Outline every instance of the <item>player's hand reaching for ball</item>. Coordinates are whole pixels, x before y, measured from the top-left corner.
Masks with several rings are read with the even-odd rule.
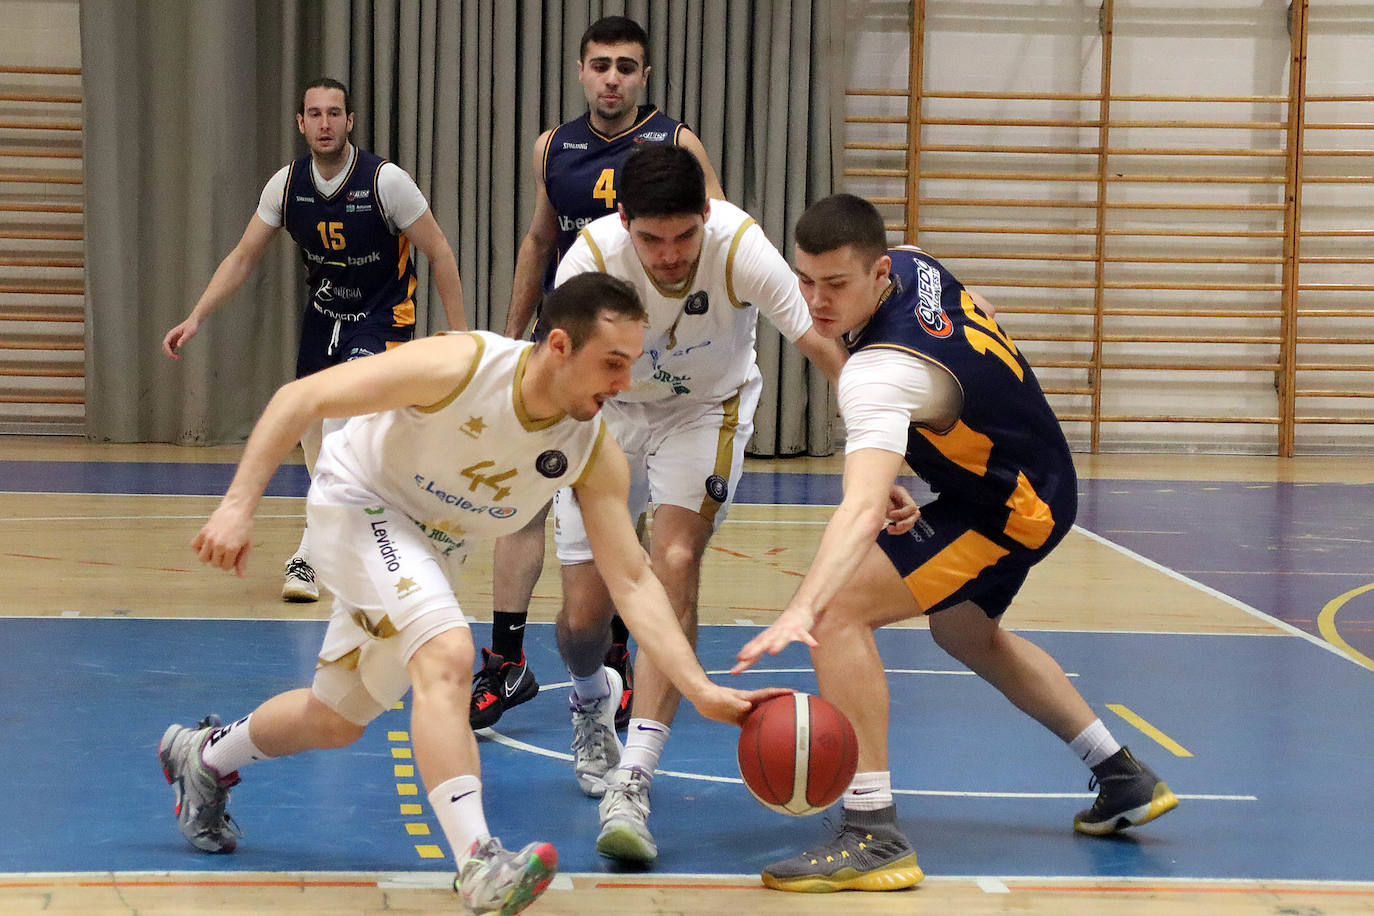
[[[776,655],[792,642],[802,642],[811,648],[818,644],[809,631],[815,621],[814,615],[798,608],[789,608],[770,626],[746,644],[737,655],[737,662],[731,670],[731,674],[739,674],[754,664],[763,654]]]
[[[785,688],[763,688],[752,690],[743,690],[727,687],[711,682],[709,686],[698,696],[689,698],[699,713],[706,718],[721,722],[737,725],[742,725],[745,719],[755,706],[767,700],[794,692]]]

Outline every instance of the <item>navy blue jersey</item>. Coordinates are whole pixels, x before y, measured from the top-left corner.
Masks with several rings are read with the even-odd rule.
[[[377,176],[386,160],[358,148],[348,175],[332,196],[326,198],[315,186],[308,154],[291,164],[282,204],[283,224],[301,250],[307,273],[307,310],[314,310],[325,318],[350,324],[368,319],[398,328],[413,328],[415,322],[414,297],[417,281],[409,240],[386,225],[377,191]]]
[[[653,106],[640,106],[633,126],[621,133],[610,137],[601,134],[592,126],[589,113],[554,128],[545,150],[542,172],[546,193],[558,219],[557,253],[559,260],[573,244],[579,231],[596,218],[615,212],[617,202],[618,170],[633,150],[642,144],[677,144],[685,125],[661,113]],[[555,263],[545,279],[552,280]]]
[[[978,309],[961,284],[933,258],[912,248],[890,249],[892,283],[874,316],[850,345],[851,351],[882,347],[916,355],[952,373],[962,392],[961,412],[950,428],[938,431],[914,425],[909,430],[905,461],[945,499],[954,497],[996,525],[1001,534],[1017,545],[1034,550],[1054,546],[1072,524],[1077,506],[1076,477],[1067,442],[1030,366],[994,320]]]

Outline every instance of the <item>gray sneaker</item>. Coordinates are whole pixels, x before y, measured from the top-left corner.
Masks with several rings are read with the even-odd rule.
[[[315,578],[315,572],[309,562],[300,556],[294,556],[286,563],[284,580],[281,595],[283,600],[293,602],[318,602],[319,591]]]
[[[574,771],[579,786],[586,795],[599,798],[605,793],[605,776],[619,763],[622,747],[615,729],[615,716],[623,691],[623,684],[619,674],[613,669],[605,668],[611,689],[607,696],[586,704],[579,704],[571,694],[569,701],[572,714]]]
[[[552,845],[544,842],[532,842],[517,852],[507,851],[496,837],[488,837],[474,843],[459,867],[453,886],[470,914],[498,914],[508,916],[521,912],[546,890],[556,874],[558,861],[557,853]]]
[[[763,885],[774,889],[799,892],[824,892],[846,890],[881,891],[908,888],[920,882],[925,877],[918,865],[916,853],[896,824],[895,806],[872,812],[844,811],[838,834],[827,843],[766,867],[761,876]]]
[[[174,787],[176,800],[175,811],[179,828],[187,840],[199,850],[214,853],[234,852],[241,831],[226,811],[230,788],[240,782],[237,772],[221,777],[203,764],[201,750],[220,721],[216,715],[204,719],[193,729],[174,724],[167,728],[159,744],[159,758],[166,781]]]
[[[1099,793],[1092,806],[1074,816],[1074,829],[1081,833],[1097,836],[1109,835],[1127,827],[1144,824],[1177,807],[1178,799],[1169,786],[1148,767],[1136,760],[1125,746],[1096,767],[1090,781],[1090,788],[1097,786]]]
[[[616,767],[605,780],[605,794],[598,806],[601,828],[596,844],[597,851],[604,856],[623,861],[646,864],[654,862],[657,854],[656,844],[647,826],[647,818],[650,812],[649,799],[650,777],[637,767]]]

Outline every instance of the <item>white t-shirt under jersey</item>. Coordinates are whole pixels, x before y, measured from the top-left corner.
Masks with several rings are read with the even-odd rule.
[[[415,222],[429,207],[425,197],[409,174],[393,163],[385,162],[378,173],[377,194],[388,228],[395,232],[402,232]],[[261,193],[257,213],[258,217],[269,226],[278,227],[282,226],[282,203],[290,166],[284,166],[269,179]],[[313,160],[310,167],[312,181],[322,196],[329,197],[335,193],[347,178],[356,155],[356,148],[350,144],[348,161],[335,177],[326,182],[321,176]]]
[[[601,271],[628,282],[637,290],[650,316],[642,356],[632,368],[633,387],[616,398],[622,401],[654,401],[676,396],[704,402],[721,402],[733,396],[756,370],[755,340],[758,313],[765,315],[789,341],[795,341],[811,327],[811,320],[792,269],[748,214],[723,200],[712,200],[701,254],[695,274],[679,293],[661,289],[645,270],[617,213],[602,217],[584,228],[557,269],[556,285],[579,273]]]
[[[862,448],[876,448],[905,455],[910,425],[915,422],[941,431],[957,419],[961,397],[958,384],[950,373],[918,357],[887,348],[873,348],[858,351],[848,359],[838,380],[837,397],[846,430],[846,454]]]

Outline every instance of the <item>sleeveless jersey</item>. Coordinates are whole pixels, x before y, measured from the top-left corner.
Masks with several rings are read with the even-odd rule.
[[[883,347],[924,358],[952,373],[962,391],[961,413],[950,429],[936,431],[913,424],[907,436],[906,462],[943,497],[952,496],[984,507],[999,520],[1006,517],[1004,535],[1029,550],[1055,543],[1072,524],[1077,506],[1076,477],[1067,442],[1030,366],[994,320],[978,309],[961,284],[933,258],[913,247],[890,249],[892,284],[871,320],[850,344],[850,352]]]
[[[342,429],[325,437],[319,466],[344,483],[353,483],[414,520],[443,553],[467,551],[473,538],[492,538],[517,531],[563,487],[575,483],[594,457],[605,428],[601,415],[583,422],[566,415],[534,422],[526,413],[519,389],[533,344],[475,330],[478,352],[472,372],[450,395],[435,405],[386,411],[350,418]]]
[[[712,200],[696,272],[680,292],[667,292],[658,286],[644,268],[618,215],[603,217],[585,228],[557,272],[558,283],[581,272],[600,271],[630,283],[637,291],[650,316],[643,343],[644,353],[632,368],[632,387],[615,398],[621,401],[650,401],[673,397],[719,403],[733,396],[752,374],[757,373],[755,350],[757,318],[761,311],[789,341],[794,341],[812,326],[793,271],[749,215],[726,201]]]
[[[685,125],[661,113],[653,106],[640,106],[633,126],[618,135],[607,137],[591,126],[590,113],[554,128],[545,150],[542,173],[545,189],[558,221],[557,254],[560,259],[572,245],[579,231],[595,219],[616,212],[618,171],[633,150],[643,144],[676,144]]]
[[[347,178],[330,198],[317,191],[312,176],[310,155],[291,163],[282,203],[282,223],[301,250],[307,273],[307,306],[332,319],[353,322],[376,316],[389,316],[394,327],[414,326],[414,293],[417,283],[409,242],[403,234],[394,234],[385,222],[377,192],[377,174],[386,160],[359,148]]]

